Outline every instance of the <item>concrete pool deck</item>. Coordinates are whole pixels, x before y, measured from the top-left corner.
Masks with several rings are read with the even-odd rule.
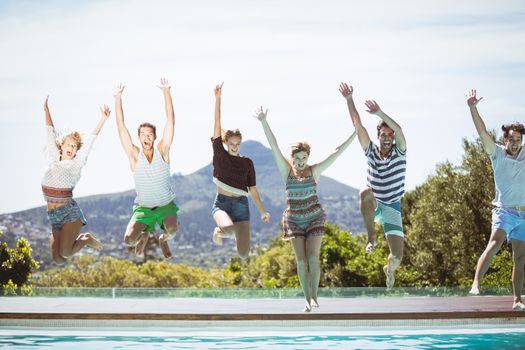
[[[435,320],[446,319],[511,319],[525,324],[525,312],[512,311],[512,296],[479,296],[471,297],[460,296],[456,297],[389,297],[319,298],[320,307],[308,313],[303,311],[304,303],[303,299],[239,298],[111,298],[89,297],[0,297],[0,326],[9,325],[11,320],[115,320],[204,321],[255,321],[274,320],[278,321],[297,320]]]

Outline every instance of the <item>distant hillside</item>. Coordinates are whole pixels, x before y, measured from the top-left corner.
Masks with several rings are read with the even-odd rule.
[[[210,164],[191,174],[184,176],[177,174],[172,175],[171,179],[173,187],[177,196],[176,201],[181,209],[179,231],[175,240],[170,242],[174,256],[171,260],[201,267],[215,267],[225,264],[235,253],[233,241],[226,240],[222,247],[215,246],[211,239],[214,223],[211,213],[211,208],[216,191],[215,186],[212,181],[212,168]],[[257,186],[264,204],[271,215],[271,223],[262,223],[255,206],[250,199],[252,244],[266,245],[269,240],[279,234],[281,216],[285,207],[284,188],[270,150],[257,141],[245,141],[242,145],[241,154],[250,157],[254,162],[257,173]],[[125,229],[130,218],[135,194],[133,190],[123,192],[82,197],[77,199],[87,218],[89,223],[84,230],[92,232],[105,244],[102,254],[122,258],[137,258],[127,253],[122,242]],[[48,243],[49,229],[44,206],[14,213],[0,215],[0,230],[4,231],[4,239],[11,244],[19,237],[25,237],[32,245],[35,257],[46,267],[51,263],[49,253]],[[358,190],[340,183],[330,178],[322,176],[319,185],[319,196],[328,216],[329,221],[353,232],[362,232],[364,228],[357,201]]]

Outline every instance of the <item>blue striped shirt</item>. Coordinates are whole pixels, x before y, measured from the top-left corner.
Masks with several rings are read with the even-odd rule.
[[[372,190],[377,201],[385,203],[393,203],[400,200],[404,192],[406,168],[406,152],[401,152],[395,144],[385,159],[382,159],[380,155],[380,148],[371,141],[365,153],[368,165],[367,184]]]

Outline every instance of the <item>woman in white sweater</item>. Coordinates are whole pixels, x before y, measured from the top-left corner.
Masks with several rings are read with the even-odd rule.
[[[59,138],[55,130],[49,109],[47,96],[44,106],[47,134],[47,151],[49,158],[49,166],[42,180],[42,190],[47,203],[48,217],[52,227],[52,233],[50,237],[51,253],[54,261],[58,263],[65,262],[67,258],[71,256],[87,245],[97,250],[102,248],[101,243],[90,233],[80,233],[80,230],[87,222],[81,210],[73,198],[72,192],[80,177],[82,168],[85,164],[94,141],[110,114],[108,106],[101,107],[101,118],[91,135],[88,136],[84,142],[78,132],[71,133]]]

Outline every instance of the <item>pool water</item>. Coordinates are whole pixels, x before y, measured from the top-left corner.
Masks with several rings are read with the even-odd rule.
[[[508,328],[413,330],[389,330],[384,332],[380,330],[352,332],[347,330],[326,332],[322,331],[317,334],[312,328],[305,332],[276,330],[275,332],[265,331],[261,332],[230,329],[229,331],[203,330],[186,335],[183,330],[158,332],[146,330],[111,331],[111,329],[67,331],[36,329],[0,328],[0,348],[5,349],[114,349],[124,350],[129,349],[243,349],[288,349],[315,350],[328,349],[432,349],[438,348],[471,349],[525,349],[525,329],[521,327]]]

